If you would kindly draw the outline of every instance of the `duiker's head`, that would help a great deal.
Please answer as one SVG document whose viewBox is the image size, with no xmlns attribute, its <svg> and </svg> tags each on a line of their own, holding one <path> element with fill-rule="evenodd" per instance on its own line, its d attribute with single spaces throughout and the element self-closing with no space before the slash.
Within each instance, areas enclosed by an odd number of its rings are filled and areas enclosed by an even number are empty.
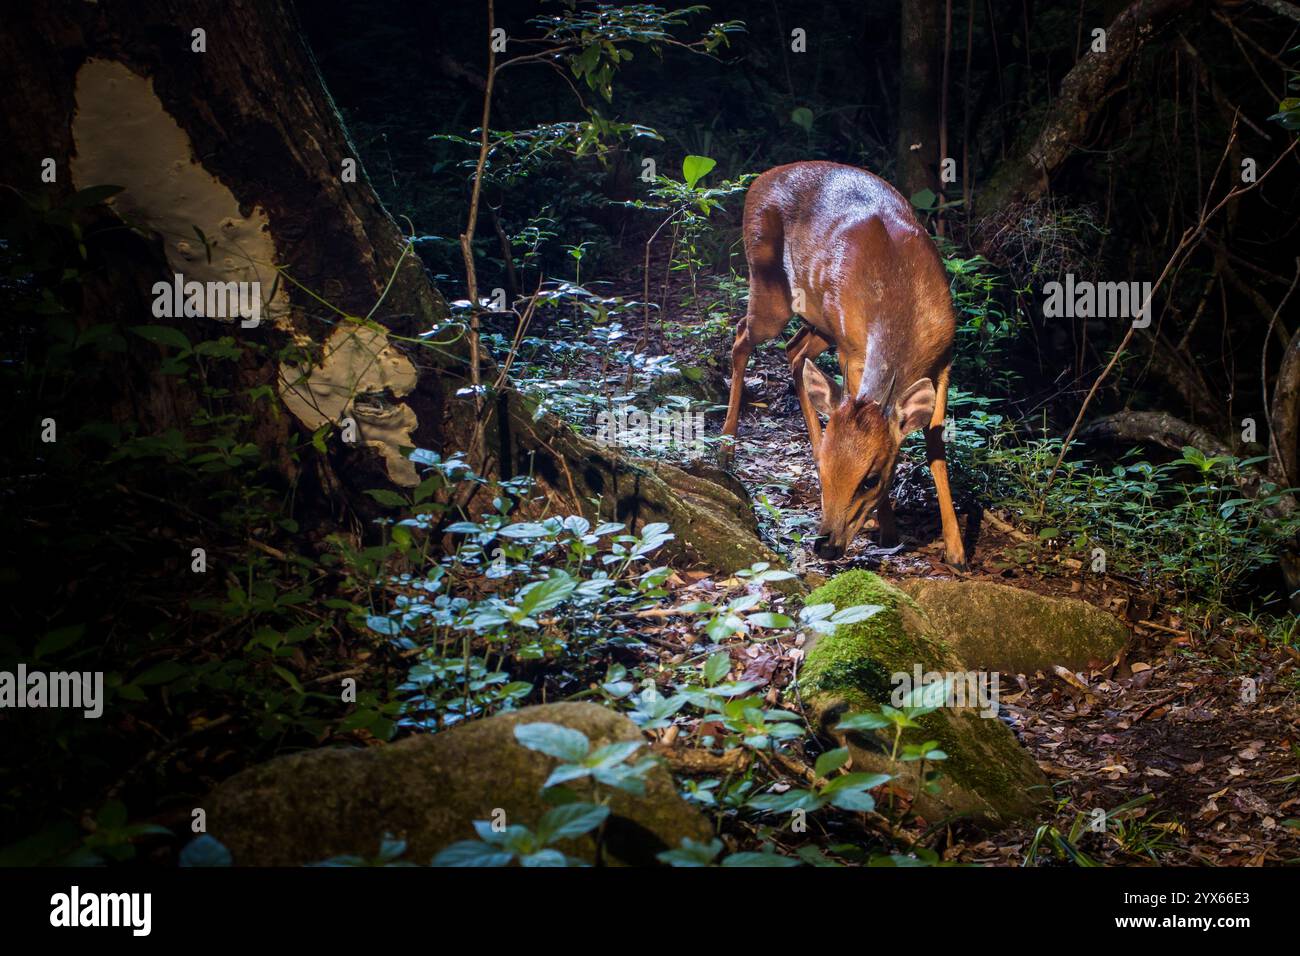
<svg viewBox="0 0 1300 956">
<path fill-rule="evenodd" d="M 820 558 L 832 560 L 841 557 L 866 520 L 888 490 L 900 444 L 907 433 L 929 425 L 937 398 L 932 381 L 926 377 L 899 391 L 892 380 L 881 400 L 839 396 L 839 389 L 808 359 L 803 366 L 804 388 L 816 411 L 827 419 L 819 445 L 813 449 L 820 477 L 822 501 L 822 518 L 814 551 Z"/>
</svg>

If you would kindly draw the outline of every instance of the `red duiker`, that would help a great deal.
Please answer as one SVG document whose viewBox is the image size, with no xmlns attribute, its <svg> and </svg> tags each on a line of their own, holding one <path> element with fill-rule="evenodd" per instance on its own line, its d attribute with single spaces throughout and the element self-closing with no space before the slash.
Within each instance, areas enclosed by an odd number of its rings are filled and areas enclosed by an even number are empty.
<svg viewBox="0 0 1300 956">
<path fill-rule="evenodd" d="M 965 551 L 951 498 L 942 436 L 955 326 L 948 282 L 934 245 L 914 216 L 907 200 L 885 181 L 859 168 L 828 162 L 802 162 L 774 168 L 760 175 L 748 189 L 744 212 L 744 238 L 749 271 L 749 308 L 738 324 L 732 352 L 732 380 L 724 436 L 736 436 L 745 369 L 754 347 L 779 335 L 796 312 L 807 322 L 786 347 L 796 392 L 806 422 L 821 481 L 822 517 L 815 553 L 828 560 L 841 557 L 874 508 L 877 512 L 883 546 L 898 541 L 888 491 L 901 441 L 911 430 L 924 429 L 929 464 L 937 491 L 947 563 L 964 568 Z M 843 397 L 812 360 L 834 346 L 845 384 Z M 824 434 L 817 412 L 828 416 Z M 730 456 L 730 439 L 725 439 L 723 455 Z"/>
</svg>

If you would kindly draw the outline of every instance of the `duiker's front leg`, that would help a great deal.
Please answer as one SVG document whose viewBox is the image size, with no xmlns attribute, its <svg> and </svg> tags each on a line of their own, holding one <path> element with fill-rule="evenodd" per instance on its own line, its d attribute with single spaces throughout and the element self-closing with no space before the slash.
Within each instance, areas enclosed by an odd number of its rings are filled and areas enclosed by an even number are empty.
<svg viewBox="0 0 1300 956">
<path fill-rule="evenodd" d="M 898 543 L 898 537 L 895 517 L 888 491 L 881 497 L 877 505 L 876 514 L 879 530 L 878 540 L 881 547 L 886 548 L 895 547 Z"/>
<path fill-rule="evenodd" d="M 737 433 L 743 390 L 743 380 L 748 361 L 754 348 L 754 343 L 750 335 L 750 320 L 748 315 L 740 319 L 732 349 L 732 374 L 730 388 L 728 410 L 722 431 L 724 438 L 719 450 L 720 460 L 724 465 L 730 462 L 733 452 L 732 440 Z"/>
<path fill-rule="evenodd" d="M 951 495 L 943 436 L 943 431 L 951 365 L 942 371 L 938 378 L 935 407 L 930 425 L 925 431 L 928 461 L 936 489 L 941 518 L 945 548 L 945 560 L 951 566 L 963 570 L 967 567 L 963 541 Z"/>
</svg>

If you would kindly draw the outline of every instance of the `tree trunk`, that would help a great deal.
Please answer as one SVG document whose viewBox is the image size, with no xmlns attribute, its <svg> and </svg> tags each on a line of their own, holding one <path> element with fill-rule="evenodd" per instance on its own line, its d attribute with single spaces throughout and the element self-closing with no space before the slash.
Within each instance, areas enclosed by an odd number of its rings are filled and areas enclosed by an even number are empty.
<svg viewBox="0 0 1300 956">
<path fill-rule="evenodd" d="M 927 187 L 938 193 L 940 92 L 939 87 L 939 62 L 942 50 L 940 0 L 903 0 L 901 11 L 900 80 L 896 186 L 907 198 Z"/>
<path fill-rule="evenodd" d="M 1283 487 L 1300 487 L 1300 460 L 1297 455 L 1300 444 L 1300 330 L 1297 330 L 1291 337 L 1278 371 L 1270 412 L 1271 456 L 1269 471 L 1273 480 Z"/>
<path fill-rule="evenodd" d="M 1000 210 L 1010 202 L 1034 200 L 1047 192 L 1051 177 L 1085 139 L 1094 119 L 1123 84 L 1118 82 L 1131 58 L 1156 30 L 1172 20 L 1191 6 L 1191 0 L 1135 0 L 1114 19 L 1105 30 L 1106 52 L 1090 52 L 1081 58 L 1065 76 L 1045 118 L 1026 149 L 1014 149 L 976 196 L 976 212 L 982 216 Z"/>
<path fill-rule="evenodd" d="M 259 412 L 254 439 L 293 482 L 305 467 L 286 451 L 292 434 L 328 429 L 328 454 L 303 458 L 316 473 L 311 488 L 367 519 L 382 509 L 362 492 L 387 484 L 409 488 L 419 481 L 415 466 L 400 449 L 415 446 L 445 452 L 468 447 L 474 404 L 456 396 L 469 379 L 466 338 L 444 330 L 433 345 L 419 335 L 447 322 L 447 306 L 372 189 L 290 9 L 280 3 L 243 1 L 104 0 L 97 4 L 28 5 L 8 17 L 0 46 L 10 79 L 0 90 L 0 131 L 9 147 L 0 156 L 0 175 L 28 195 L 49 191 L 56 200 L 101 183 L 125 187 L 109 204 L 144 237 L 123 239 L 103 250 L 114 266 L 84 283 L 88 318 L 134 325 L 173 320 L 150 318 L 148 289 L 157 281 L 258 282 L 260 322 L 182 316 L 174 321 L 194 340 L 230 335 L 272 344 L 280 358 L 246 372 L 245 387 L 271 386 L 288 414 Z M 755 535 L 749 505 L 730 491 L 679 471 L 628 462 L 548 416 L 535 421 L 521 396 L 507 389 L 489 403 L 487 443 L 502 477 L 532 470 L 547 500 L 564 511 L 593 511 L 638 522 L 668 520 L 678 533 L 677 555 L 729 571 L 757 560 L 777 560 Z M 186 401 L 131 395 L 114 413 L 155 430 L 184 426 Z M 150 375 L 145 386 L 151 395 L 171 388 L 164 376 Z M 41 182 L 43 158 L 55 160 L 56 182 Z"/>
</svg>

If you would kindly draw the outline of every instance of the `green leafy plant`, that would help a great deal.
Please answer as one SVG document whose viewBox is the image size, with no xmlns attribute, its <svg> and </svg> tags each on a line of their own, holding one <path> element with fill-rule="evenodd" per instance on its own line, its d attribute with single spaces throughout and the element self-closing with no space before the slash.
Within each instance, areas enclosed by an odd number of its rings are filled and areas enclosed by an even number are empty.
<svg viewBox="0 0 1300 956">
<path fill-rule="evenodd" d="M 479 840 L 460 841 L 445 848 L 433 859 L 433 866 L 506 866 L 516 861 L 522 866 L 585 866 L 587 861 L 565 854 L 554 844 L 595 833 L 598 860 L 600 856 L 600 831 L 609 815 L 607 791 L 602 794 L 597 785 L 642 796 L 645 792 L 644 777 L 657 763 L 649 758 L 632 765 L 626 762 L 643 744 L 642 740 L 617 741 L 594 748 L 586 735 L 575 729 L 544 722 L 516 725 L 514 735 L 521 745 L 561 761 L 551 772 L 543 786 L 543 794 L 563 801 L 545 812 L 534 827 L 490 821 L 474 821 Z M 593 802 L 580 802 L 567 785 L 583 780 L 591 784 Z"/>
<path fill-rule="evenodd" d="M 848 748 L 837 748 L 821 754 L 816 763 L 815 772 L 819 778 L 827 778 L 827 783 L 812 788 L 790 789 L 783 792 L 758 796 L 749 800 L 749 806 L 756 809 L 779 813 L 788 813 L 795 810 L 813 811 L 828 806 L 854 812 L 870 812 L 875 810 L 876 803 L 869 791 L 881 786 L 892 779 L 892 775 L 875 773 L 847 773 L 837 776 L 831 776 L 849 761 Z"/>
<path fill-rule="evenodd" d="M 490 821 L 475 821 L 474 826 L 480 837 L 475 841 L 460 841 L 449 846 L 435 856 L 432 865 L 438 867 L 502 867 L 517 861 L 523 867 L 570 866 L 587 866 L 585 861 L 564 853 L 552 845 L 560 841 L 580 837 L 600 827 L 609 815 L 608 807 L 584 803 L 570 803 L 554 807 L 545 812 L 534 830 L 516 823 L 497 830 Z"/>
<path fill-rule="evenodd" d="M 719 860 L 724 848 L 722 841 L 715 839 L 706 843 L 684 838 L 680 847 L 659 853 L 657 859 L 674 867 L 695 868 L 717 865 L 725 868 L 766 867 L 789 867 L 798 866 L 804 861 L 799 858 L 772 852 L 741 852 L 726 854 Z"/>
</svg>

